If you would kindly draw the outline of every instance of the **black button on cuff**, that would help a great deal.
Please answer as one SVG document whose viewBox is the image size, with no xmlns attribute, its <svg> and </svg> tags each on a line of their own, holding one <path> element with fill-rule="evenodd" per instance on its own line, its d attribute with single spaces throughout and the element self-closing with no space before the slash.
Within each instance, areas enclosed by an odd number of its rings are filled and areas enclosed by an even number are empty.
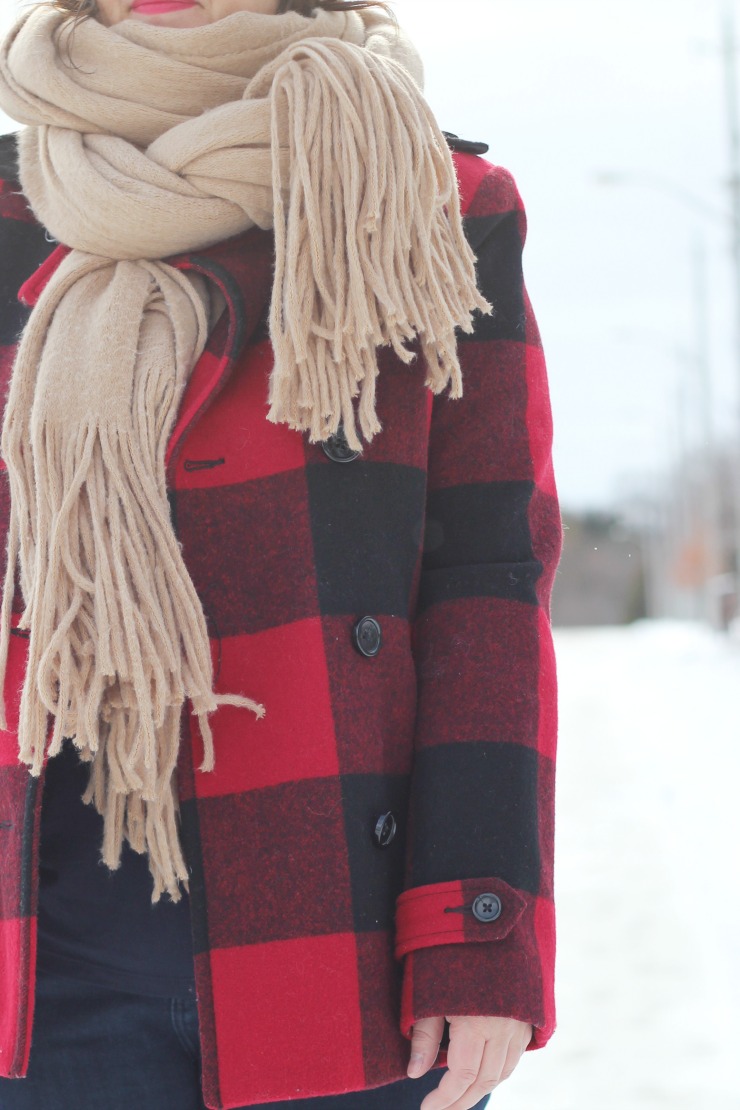
<svg viewBox="0 0 740 1110">
<path fill-rule="evenodd" d="M 472 909 L 474 915 L 478 921 L 485 923 L 491 922 L 497 919 L 502 913 L 502 904 L 498 896 L 492 893 L 480 894 L 475 900 Z"/>
<path fill-rule="evenodd" d="M 379 652 L 382 641 L 381 629 L 379 624 L 373 617 L 366 616 L 357 621 L 353 628 L 352 633 L 353 644 L 362 655 L 369 658 L 375 657 Z"/>
<path fill-rule="evenodd" d="M 376 823 L 374 831 L 374 838 L 378 846 L 382 848 L 388 847 L 395 837 L 397 829 L 397 822 L 392 812 L 388 812 L 380 816 Z"/>
</svg>

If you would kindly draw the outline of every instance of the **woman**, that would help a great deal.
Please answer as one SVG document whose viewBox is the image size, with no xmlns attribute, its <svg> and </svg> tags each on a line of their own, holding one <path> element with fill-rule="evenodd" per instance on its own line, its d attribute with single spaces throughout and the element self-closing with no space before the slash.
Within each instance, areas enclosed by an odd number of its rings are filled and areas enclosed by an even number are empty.
<svg viewBox="0 0 740 1110">
<path fill-rule="evenodd" d="M 421 61 L 382 4 L 274 0 L 60 0 L 28 11 L 2 45 L 0 106 L 26 127 L 3 145 L 1 360 L 9 385 L 2 440 L 8 554 L 0 651 L 6 714 L 0 735 L 1 1101 L 3 1108 L 305 1106 L 348 1109 L 479 1107 L 526 1050 L 545 1046 L 554 1029 L 552 859 L 556 699 L 548 600 L 560 548 L 546 379 L 539 338 L 520 274 L 525 219 L 511 176 L 455 143 L 454 160 L 420 94 Z"/>
</svg>

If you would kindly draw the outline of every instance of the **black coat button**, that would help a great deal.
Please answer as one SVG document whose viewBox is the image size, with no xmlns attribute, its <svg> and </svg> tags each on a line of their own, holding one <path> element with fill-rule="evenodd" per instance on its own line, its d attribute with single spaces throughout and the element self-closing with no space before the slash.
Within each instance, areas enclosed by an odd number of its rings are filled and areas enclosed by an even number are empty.
<svg viewBox="0 0 740 1110">
<path fill-rule="evenodd" d="M 372 617 L 366 616 L 359 619 L 352 629 L 352 637 L 354 645 L 361 654 L 369 658 L 376 656 L 379 652 L 382 641 L 381 629 L 379 623 Z"/>
<path fill-rule="evenodd" d="M 494 894 L 490 893 L 486 893 L 478 896 L 475 900 L 472 907 L 473 913 L 477 920 L 486 923 L 496 920 L 501 915 L 502 909 L 502 904 L 500 899 Z"/>
<path fill-rule="evenodd" d="M 380 816 L 376 823 L 374 831 L 374 838 L 378 846 L 382 848 L 388 847 L 396 835 L 397 827 L 397 822 L 392 812 L 388 812 Z"/>
<path fill-rule="evenodd" d="M 329 459 L 335 462 L 344 463 L 352 462 L 359 456 L 360 452 L 350 449 L 342 424 L 340 423 L 336 433 L 321 443 L 322 448 Z"/>
</svg>

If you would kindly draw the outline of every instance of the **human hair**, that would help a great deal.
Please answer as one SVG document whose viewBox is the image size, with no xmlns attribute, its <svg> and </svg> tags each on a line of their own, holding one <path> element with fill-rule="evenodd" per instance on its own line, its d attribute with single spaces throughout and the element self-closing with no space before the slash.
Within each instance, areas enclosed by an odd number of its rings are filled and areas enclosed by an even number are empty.
<svg viewBox="0 0 740 1110">
<path fill-rule="evenodd" d="M 387 8 L 387 5 L 379 0 L 279 0 L 278 15 L 290 11 L 294 11 L 304 15 L 310 15 L 314 10 L 321 9 L 329 11 L 353 11 L 365 9 L 374 6 Z M 48 6 L 67 14 L 77 22 L 94 15 L 96 10 L 96 0 L 48 0 Z"/>
</svg>

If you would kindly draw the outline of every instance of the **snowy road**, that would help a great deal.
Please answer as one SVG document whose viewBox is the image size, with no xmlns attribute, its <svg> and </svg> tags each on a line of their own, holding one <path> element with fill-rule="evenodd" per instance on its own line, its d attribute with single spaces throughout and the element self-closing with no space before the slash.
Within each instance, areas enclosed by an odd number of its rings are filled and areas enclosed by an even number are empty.
<svg viewBox="0 0 740 1110">
<path fill-rule="evenodd" d="M 557 997 L 559 1026 L 546 1050 L 525 1055 L 514 1076 L 489 1099 L 494 1110 L 740 1110 L 740 712 L 740 647 L 696 625 L 646 622 L 626 629 L 561 630 L 556 635 L 561 691 L 561 719 L 558 772 L 555 894 L 558 907 Z"/>
</svg>

